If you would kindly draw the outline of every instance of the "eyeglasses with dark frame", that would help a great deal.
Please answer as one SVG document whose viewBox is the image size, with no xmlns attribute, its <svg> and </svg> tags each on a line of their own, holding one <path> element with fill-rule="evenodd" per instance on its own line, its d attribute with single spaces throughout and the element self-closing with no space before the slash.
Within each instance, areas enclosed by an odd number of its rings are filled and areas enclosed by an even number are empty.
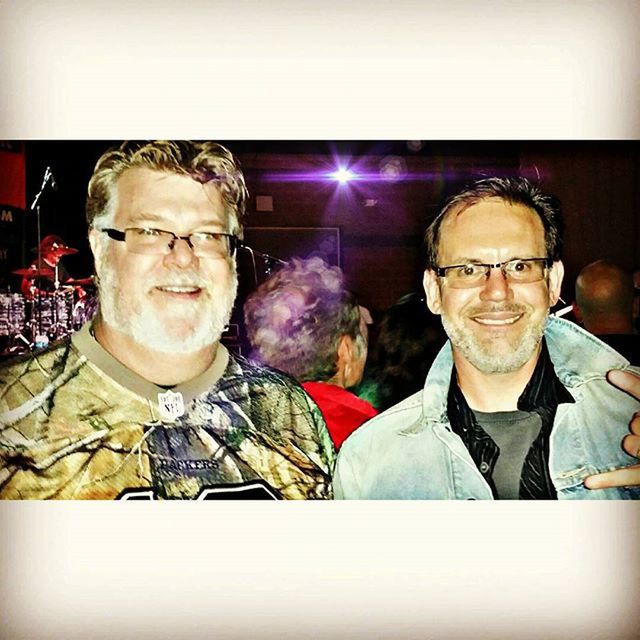
<svg viewBox="0 0 640 640">
<path fill-rule="evenodd" d="M 123 230 L 108 228 L 98 229 L 106 234 L 113 240 L 125 242 L 127 251 L 142 255 L 168 255 L 173 249 L 177 240 L 184 240 L 197 257 L 218 259 L 222 258 L 233 257 L 239 243 L 237 236 L 228 233 L 199 231 L 183 236 L 178 235 L 170 231 L 160 229 L 141 227 L 130 227 Z"/>
<path fill-rule="evenodd" d="M 522 258 L 520 259 L 512 259 L 504 262 L 491 264 L 470 262 L 470 263 L 437 267 L 434 270 L 438 277 L 444 278 L 447 284 L 453 288 L 470 288 L 480 286 L 489 278 L 491 269 L 499 268 L 503 276 L 508 282 L 519 283 L 531 283 L 539 281 L 545 277 L 545 269 L 552 267 L 553 260 L 549 258 Z"/>
</svg>

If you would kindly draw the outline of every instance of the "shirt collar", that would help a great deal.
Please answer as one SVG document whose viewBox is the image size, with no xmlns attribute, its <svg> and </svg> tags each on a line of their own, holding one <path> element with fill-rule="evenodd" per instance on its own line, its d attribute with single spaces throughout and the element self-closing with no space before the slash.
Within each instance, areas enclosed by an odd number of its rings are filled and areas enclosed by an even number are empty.
<svg viewBox="0 0 640 640">
<path fill-rule="evenodd" d="M 158 394 L 166 392 L 166 388 L 161 387 L 145 379 L 129 369 L 106 350 L 100 344 L 91 333 L 91 322 L 87 322 L 80 330 L 72 335 L 72 341 L 77 350 L 82 354 L 96 367 L 105 373 L 113 380 L 123 387 L 148 400 L 156 402 Z M 229 354 L 226 348 L 220 343 L 217 347 L 216 355 L 213 362 L 206 371 L 194 378 L 184 383 L 171 387 L 172 392 L 181 393 L 186 403 L 211 389 L 219 380 L 223 374 L 229 362 Z"/>
<path fill-rule="evenodd" d="M 533 374 L 518 400 L 517 409 L 524 411 L 534 411 L 544 408 L 554 407 L 561 403 L 571 403 L 575 402 L 571 395 L 558 379 L 551 361 L 545 339 L 542 338 L 541 349 Z M 457 381 L 457 375 L 454 363 L 450 383 L 448 398 L 448 414 L 454 430 L 465 432 L 474 427 L 476 423 L 472 412 Z"/>
</svg>

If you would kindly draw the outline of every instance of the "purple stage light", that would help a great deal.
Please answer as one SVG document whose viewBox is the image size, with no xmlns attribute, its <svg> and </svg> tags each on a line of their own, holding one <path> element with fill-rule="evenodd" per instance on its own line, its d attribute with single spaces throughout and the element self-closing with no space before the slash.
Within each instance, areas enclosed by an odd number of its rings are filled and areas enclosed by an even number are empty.
<svg viewBox="0 0 640 640">
<path fill-rule="evenodd" d="M 340 168 L 330 175 L 335 179 L 341 184 L 345 184 L 351 180 L 355 177 L 352 171 L 346 168 Z"/>
</svg>

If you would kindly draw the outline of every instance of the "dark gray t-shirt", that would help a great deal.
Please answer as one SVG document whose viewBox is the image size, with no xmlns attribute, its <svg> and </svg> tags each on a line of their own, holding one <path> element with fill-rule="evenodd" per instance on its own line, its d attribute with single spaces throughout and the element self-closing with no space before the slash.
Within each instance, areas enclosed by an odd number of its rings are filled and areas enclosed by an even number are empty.
<svg viewBox="0 0 640 640">
<path fill-rule="evenodd" d="M 478 423 L 492 439 L 499 448 L 499 455 L 493 471 L 492 477 L 499 499 L 519 499 L 520 482 L 524 460 L 533 442 L 540 432 L 541 424 L 541 417 L 536 412 L 516 411 L 489 413 L 474 411 L 475 417 Z"/>
</svg>

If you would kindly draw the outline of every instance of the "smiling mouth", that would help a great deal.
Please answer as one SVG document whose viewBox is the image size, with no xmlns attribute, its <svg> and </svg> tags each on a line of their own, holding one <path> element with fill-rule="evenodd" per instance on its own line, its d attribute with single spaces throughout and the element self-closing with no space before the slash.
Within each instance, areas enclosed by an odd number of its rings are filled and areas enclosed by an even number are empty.
<svg viewBox="0 0 640 640">
<path fill-rule="evenodd" d="M 494 314 L 479 315 L 472 318 L 473 321 L 485 326 L 507 326 L 516 323 L 525 314 L 519 313 L 520 314 L 506 313 L 500 313 Z"/>
<path fill-rule="evenodd" d="M 155 289 L 164 293 L 183 295 L 195 295 L 199 294 L 202 290 L 200 287 L 192 285 L 160 285 L 155 287 Z"/>
</svg>

